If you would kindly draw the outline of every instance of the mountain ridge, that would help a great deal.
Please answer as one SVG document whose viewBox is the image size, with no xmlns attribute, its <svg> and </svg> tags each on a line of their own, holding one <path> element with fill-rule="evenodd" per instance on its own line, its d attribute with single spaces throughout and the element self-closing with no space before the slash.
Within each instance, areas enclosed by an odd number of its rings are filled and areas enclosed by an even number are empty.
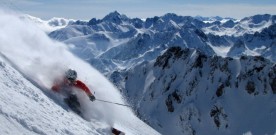
<svg viewBox="0 0 276 135">
<path fill-rule="evenodd" d="M 229 56 L 234 57 L 238 57 L 242 54 L 263 56 L 275 62 L 275 55 L 270 46 L 273 47 L 275 35 L 267 34 L 264 36 L 265 31 L 273 31 L 273 26 L 275 23 L 275 15 L 258 15 L 242 19 L 242 21 L 236 21 L 230 20 L 224 23 L 217 21 L 210 23 L 205 23 L 199 20 L 189 16 L 181 16 L 171 13 L 165 14 L 164 16 L 158 17 L 148 18 L 144 21 L 138 18 L 132 19 L 115 11 L 109 14 L 103 19 L 96 19 L 94 18 L 85 23 L 74 23 L 62 29 L 57 30 L 50 33 L 49 36 L 54 39 L 70 44 L 70 48 L 75 54 L 91 63 L 99 70 L 105 74 L 110 74 L 107 72 L 113 72 L 108 68 L 104 68 L 110 65 L 119 65 L 113 69 L 116 69 L 122 67 L 127 67 L 136 63 L 140 63 L 144 60 L 150 60 L 154 59 L 163 52 L 166 48 L 174 46 L 181 46 L 184 48 L 196 48 L 210 55 L 219 55 L 224 57 Z M 236 35 L 228 35 L 227 31 L 236 28 L 240 29 L 240 33 L 247 33 L 244 29 L 249 29 L 248 33 L 241 36 Z M 235 52 L 235 43 L 241 41 L 249 46 L 253 46 L 246 49 L 238 48 L 239 51 Z M 262 42 L 247 42 L 254 36 L 262 36 Z M 219 34 L 214 34 L 211 32 L 207 32 L 211 29 L 216 33 L 220 33 L 219 29 L 212 29 L 216 27 L 218 28 L 222 27 L 226 30 L 223 35 Z M 255 20 L 264 18 L 266 20 L 252 21 L 257 23 L 262 22 L 261 24 L 252 25 L 246 22 L 251 22 L 252 18 Z M 116 22 L 111 21 L 106 18 L 116 17 Z M 133 51 L 135 51 L 130 55 L 127 53 Z M 130 62 L 125 62 L 128 58 Z M 102 63 L 99 65 L 95 65 L 97 63 Z M 260 45 L 266 46 L 262 48 Z M 253 30 L 256 32 L 252 34 Z M 117 60 L 117 62 L 113 61 L 111 60 Z M 263 18 L 259 16 L 265 16 Z M 90 38 L 94 36 L 96 38 Z"/>
<path fill-rule="evenodd" d="M 274 99 L 276 92 L 276 65 L 268 60 L 258 56 L 242 56 L 240 60 L 231 58 L 224 58 L 217 56 L 208 56 L 203 53 L 193 49 L 181 49 L 181 47 L 173 47 L 168 49 L 165 53 L 157 58 L 156 61 L 142 63 L 124 73 L 125 83 L 122 87 L 123 91 L 129 100 L 133 102 L 135 109 L 140 117 L 163 134 L 202 134 L 207 132 L 214 134 L 242 134 L 250 131 L 253 134 L 272 134 L 275 132 L 273 127 L 276 123 L 269 120 L 274 117 L 275 113 L 271 113 L 275 105 Z M 250 108 L 254 110 L 262 109 L 264 111 L 261 116 L 256 112 L 248 112 L 248 118 L 238 110 L 246 107 L 252 102 Z M 256 121 L 246 126 L 247 122 L 256 118 L 264 120 Z M 244 121 L 236 119 L 240 117 L 244 117 Z M 252 128 L 255 126 L 267 127 L 265 128 Z M 174 128 L 166 125 L 176 125 Z M 159 112 L 157 115 L 153 112 Z M 267 105 L 265 108 L 263 104 Z"/>
</svg>

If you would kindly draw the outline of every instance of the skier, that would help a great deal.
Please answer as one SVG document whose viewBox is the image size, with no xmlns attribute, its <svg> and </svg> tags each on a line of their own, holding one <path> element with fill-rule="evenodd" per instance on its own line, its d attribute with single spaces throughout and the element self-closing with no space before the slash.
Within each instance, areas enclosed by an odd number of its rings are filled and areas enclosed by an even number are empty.
<svg viewBox="0 0 276 135">
<path fill-rule="evenodd" d="M 69 69 L 65 72 L 65 75 L 62 80 L 59 80 L 55 81 L 55 82 L 51 89 L 56 92 L 60 93 L 66 97 L 64 100 L 67 105 L 75 112 L 80 115 L 81 113 L 80 108 L 80 104 L 75 93 L 75 89 L 79 89 L 83 91 L 87 94 L 89 98 L 92 102 L 96 99 L 89 89 L 84 83 L 79 80 L 77 80 L 77 73 L 75 70 Z"/>
</svg>

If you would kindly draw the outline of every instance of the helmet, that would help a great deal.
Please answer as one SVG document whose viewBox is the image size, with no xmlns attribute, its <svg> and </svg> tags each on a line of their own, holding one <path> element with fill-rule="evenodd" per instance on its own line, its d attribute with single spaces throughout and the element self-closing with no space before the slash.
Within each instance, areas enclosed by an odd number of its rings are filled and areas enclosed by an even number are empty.
<svg viewBox="0 0 276 135">
<path fill-rule="evenodd" d="M 67 79 L 71 81 L 75 81 L 77 77 L 77 72 L 76 71 L 72 69 L 68 69 L 65 74 Z"/>
</svg>

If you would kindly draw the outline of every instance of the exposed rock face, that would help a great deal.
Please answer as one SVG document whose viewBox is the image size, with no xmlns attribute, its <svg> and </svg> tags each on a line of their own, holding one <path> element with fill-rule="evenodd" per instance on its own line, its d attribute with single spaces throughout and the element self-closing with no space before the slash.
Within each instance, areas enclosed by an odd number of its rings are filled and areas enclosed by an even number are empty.
<svg viewBox="0 0 276 135">
<path fill-rule="evenodd" d="M 165 131 L 161 134 L 203 134 L 203 127 L 199 125 L 205 125 L 204 131 L 213 134 L 228 134 L 234 130 L 238 133 L 248 132 L 235 129 L 239 124 L 243 128 L 251 128 L 250 124 L 245 126 L 247 122 L 260 115 L 255 112 L 250 112 L 255 109 L 262 109 L 268 111 L 273 108 L 275 104 L 270 97 L 276 94 L 275 90 L 276 86 L 275 82 L 276 72 L 275 64 L 264 58 L 259 56 L 241 56 L 241 59 L 225 58 L 217 56 L 209 56 L 195 49 L 183 49 L 180 47 L 171 47 L 154 61 L 143 63 L 127 71 L 125 83 L 123 91 L 128 99 L 131 100 L 141 118 L 148 122 L 148 123 L 159 131 Z M 275 131 L 258 131 L 253 129 L 252 133 L 271 133 Z M 170 130 L 165 129 L 167 124 L 177 124 Z M 245 112 L 249 116 L 244 118 L 244 122 L 239 120 Z M 263 119 L 270 121 L 270 116 L 262 115 Z M 271 103 L 266 107 L 262 106 L 268 101 Z M 157 116 L 152 116 L 153 112 L 159 112 Z M 267 123 L 266 126 L 273 127 Z M 241 114 L 241 110 L 246 111 Z M 255 125 L 259 123 L 251 123 Z"/>
</svg>

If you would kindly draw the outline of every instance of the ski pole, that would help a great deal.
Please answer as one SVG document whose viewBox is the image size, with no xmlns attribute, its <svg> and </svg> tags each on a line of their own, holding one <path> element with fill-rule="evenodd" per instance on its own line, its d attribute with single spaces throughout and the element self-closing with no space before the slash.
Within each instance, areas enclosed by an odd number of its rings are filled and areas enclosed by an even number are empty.
<svg viewBox="0 0 276 135">
<path fill-rule="evenodd" d="M 130 107 L 131 109 L 131 106 L 123 104 L 112 102 L 99 99 L 95 99 L 98 101 L 109 103 L 123 106 Z"/>
</svg>

